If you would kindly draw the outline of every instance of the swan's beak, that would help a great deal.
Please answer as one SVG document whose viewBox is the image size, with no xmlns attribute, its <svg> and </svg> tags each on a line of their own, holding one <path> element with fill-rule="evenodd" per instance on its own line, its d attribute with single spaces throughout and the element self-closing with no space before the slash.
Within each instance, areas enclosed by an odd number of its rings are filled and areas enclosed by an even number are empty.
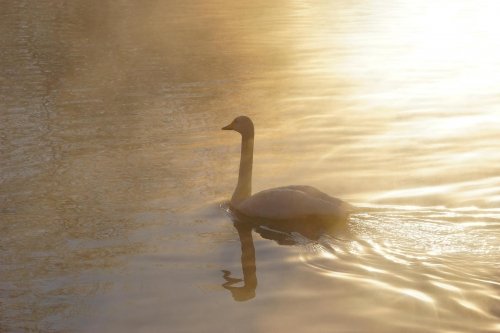
<svg viewBox="0 0 500 333">
<path fill-rule="evenodd" d="M 233 130 L 232 124 L 233 125 L 232 123 L 226 126 L 221 128 L 223 130 Z"/>
</svg>

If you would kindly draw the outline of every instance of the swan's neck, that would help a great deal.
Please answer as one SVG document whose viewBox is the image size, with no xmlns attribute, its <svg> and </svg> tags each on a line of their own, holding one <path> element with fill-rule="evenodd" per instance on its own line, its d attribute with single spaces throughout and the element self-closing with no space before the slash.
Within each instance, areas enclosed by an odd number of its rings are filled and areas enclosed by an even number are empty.
<svg viewBox="0 0 500 333">
<path fill-rule="evenodd" d="M 241 155 L 238 182 L 235 190 L 231 199 L 231 205 L 236 206 L 240 203 L 246 199 L 251 196 L 252 176 L 253 155 L 253 151 L 254 139 L 253 133 L 242 136 Z"/>
</svg>

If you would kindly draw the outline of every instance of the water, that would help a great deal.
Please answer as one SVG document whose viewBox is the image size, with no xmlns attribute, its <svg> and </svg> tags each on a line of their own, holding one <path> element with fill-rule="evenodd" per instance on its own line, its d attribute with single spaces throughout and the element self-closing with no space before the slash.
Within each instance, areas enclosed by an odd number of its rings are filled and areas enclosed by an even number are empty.
<svg viewBox="0 0 500 333">
<path fill-rule="evenodd" d="M 0 249 L 0 331 L 149 332 L 234 332 L 338 331 L 411 332 L 500 332 L 500 187 L 498 134 L 500 129 L 500 27 L 496 17 L 499 7 L 495 1 L 314 1 L 234 2 L 226 1 L 113 1 L 33 2 L 17 0 L 2 3 L 0 66 Z M 254 190 L 289 184 L 310 184 L 360 207 L 343 233 L 325 233 L 316 241 L 297 233 L 278 235 L 234 225 L 225 207 L 236 183 L 240 137 L 219 129 L 241 113 L 253 117 L 256 127 Z"/>
</svg>

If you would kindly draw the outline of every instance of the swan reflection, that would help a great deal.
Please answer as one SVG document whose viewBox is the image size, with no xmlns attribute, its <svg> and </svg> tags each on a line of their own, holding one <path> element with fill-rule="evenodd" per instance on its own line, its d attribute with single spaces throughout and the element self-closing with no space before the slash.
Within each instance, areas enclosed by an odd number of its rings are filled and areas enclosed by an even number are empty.
<svg viewBox="0 0 500 333">
<path fill-rule="evenodd" d="M 233 218 L 234 226 L 237 230 L 241 246 L 241 265 L 244 279 L 232 277 L 230 271 L 222 269 L 224 282 L 221 286 L 230 291 L 235 301 L 246 301 L 252 299 L 256 296 L 256 291 L 258 283 L 256 272 L 256 259 L 252 233 L 254 231 L 263 238 L 276 241 L 280 245 L 296 245 L 297 241 L 293 234 L 299 234 L 307 239 L 311 241 L 318 241 L 322 235 L 335 235 L 347 233 L 347 217 L 341 220 L 331 221 L 312 219 L 308 221 L 304 220 L 290 220 L 284 221 L 262 220 L 258 220 L 246 217 L 233 212 Z M 234 286 L 242 282 L 243 286 Z"/>
<path fill-rule="evenodd" d="M 222 286 L 231 292 L 234 300 L 239 301 L 245 301 L 254 298 L 256 294 L 257 280 L 256 271 L 255 250 L 252 235 L 252 226 L 243 222 L 235 222 L 234 226 L 237 230 L 241 245 L 241 263 L 243 274 L 243 279 L 233 278 L 231 276 L 231 271 L 223 270 L 225 282 Z M 243 286 L 234 286 L 232 285 L 243 281 Z"/>
</svg>

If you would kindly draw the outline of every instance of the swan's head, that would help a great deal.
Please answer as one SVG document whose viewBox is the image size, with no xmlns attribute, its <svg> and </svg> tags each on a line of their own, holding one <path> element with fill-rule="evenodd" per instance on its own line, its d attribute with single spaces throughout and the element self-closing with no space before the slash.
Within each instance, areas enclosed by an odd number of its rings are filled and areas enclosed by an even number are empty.
<svg viewBox="0 0 500 333">
<path fill-rule="evenodd" d="M 240 116 L 236 118 L 230 123 L 230 124 L 222 128 L 222 130 L 233 130 L 238 132 L 244 136 L 253 136 L 254 132 L 254 126 L 252 121 L 249 117 L 245 116 Z"/>
</svg>

